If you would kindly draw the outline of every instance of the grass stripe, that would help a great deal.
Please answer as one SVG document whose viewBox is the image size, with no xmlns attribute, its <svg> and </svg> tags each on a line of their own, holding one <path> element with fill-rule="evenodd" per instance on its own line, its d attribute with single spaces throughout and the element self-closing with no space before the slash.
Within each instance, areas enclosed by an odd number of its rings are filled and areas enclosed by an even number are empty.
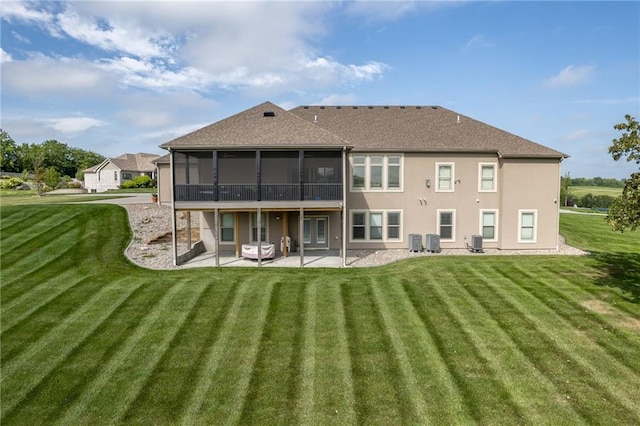
<svg viewBox="0 0 640 426">
<path fill-rule="evenodd" d="M 75 256 L 68 255 L 75 252 L 77 242 L 83 238 L 80 235 L 80 230 L 72 228 L 65 233 L 61 233 L 50 239 L 44 244 L 37 247 L 33 247 L 29 252 L 37 252 L 41 255 L 35 259 L 29 255 L 20 255 L 18 262 L 6 264 L 3 259 L 3 281 L 0 287 L 3 293 L 3 298 L 15 296 L 15 292 L 23 292 L 29 289 L 24 283 L 26 277 L 33 279 L 38 272 L 49 273 L 50 266 L 61 263 L 67 266 L 71 266 L 75 260 Z M 19 289 L 9 289 L 16 283 L 20 284 Z M 59 240 L 70 241 L 74 241 L 74 243 L 64 244 Z"/>
<path fill-rule="evenodd" d="M 191 282 L 185 279 L 173 285 L 160 301 L 150 309 L 148 314 L 104 367 L 99 375 L 88 386 L 60 420 L 60 424 L 96 423 L 100 422 L 119 423 L 129 405 L 137 396 L 160 359 L 167 349 L 191 310 L 204 290 L 205 286 L 200 286 L 193 290 L 184 288 Z M 152 333 L 155 328 L 165 330 L 160 334 Z"/>
<path fill-rule="evenodd" d="M 352 361 L 349 350 L 349 342 L 343 301 L 341 295 L 341 290 L 344 285 L 348 285 L 348 278 L 342 277 L 333 277 L 329 280 L 325 279 L 321 284 L 316 287 L 316 318 L 315 341 L 316 356 L 314 384 L 314 419 L 316 424 L 356 424 L 356 408 Z"/>
<path fill-rule="evenodd" d="M 71 215 L 67 215 L 59 214 L 45 220 L 33 227 L 29 228 L 29 235 L 26 239 L 23 233 L 14 234 L 15 238 L 8 237 L 2 242 L 3 246 L 3 251 L 6 255 L 2 263 L 13 263 L 12 257 L 18 255 L 22 256 L 29 251 L 31 247 L 40 245 L 38 243 L 46 239 L 48 241 L 56 237 L 63 235 L 75 227 L 76 223 L 75 218 L 80 216 L 81 212 L 77 212 Z M 55 222 L 51 223 L 52 219 L 60 219 Z"/>
<path fill-rule="evenodd" d="M 414 417 L 409 421 L 412 423 L 419 421 L 431 424 L 434 419 L 430 418 L 426 402 L 424 396 L 421 391 L 403 343 L 395 326 L 395 323 L 380 291 L 378 281 L 371 282 L 373 298 L 382 320 L 386 335 L 390 342 L 390 346 L 394 353 L 402 377 L 405 390 L 411 403 Z"/>
<path fill-rule="evenodd" d="M 279 282 L 280 276 L 276 274 L 274 278 L 269 278 L 267 282 L 262 282 L 258 293 L 252 303 L 245 305 L 241 316 L 235 325 L 236 329 L 233 334 L 234 338 L 230 346 L 227 361 L 219 373 L 219 381 L 227 385 L 213 388 L 211 397 L 214 404 L 209 408 L 211 417 L 224 419 L 223 423 L 230 424 L 236 424 L 240 423 L 248 397 L 250 385 L 254 376 L 261 343 L 267 327 L 267 318 L 271 311 L 274 290 L 274 286 Z M 229 358 L 233 354 L 236 358 Z"/>
<path fill-rule="evenodd" d="M 69 215 L 68 212 L 59 211 L 49 215 L 43 210 L 37 208 L 32 210 L 27 208 L 31 214 L 22 220 L 7 226 L 4 220 L 2 222 L 2 243 L 4 252 L 8 252 L 17 248 L 14 244 L 22 245 L 27 242 L 31 242 L 37 239 L 44 234 L 64 223 L 73 223 L 75 218 L 82 212 L 79 211 Z M 25 230 L 28 230 L 25 236 Z"/>
<path fill-rule="evenodd" d="M 407 357 L 414 366 L 413 371 L 420 387 L 424 389 L 421 393 L 427 401 L 428 417 L 433 419 L 435 423 L 445 423 L 450 424 L 469 423 L 473 421 L 473 417 L 466 407 L 467 403 L 458 384 L 458 380 L 454 375 L 445 359 L 449 355 L 443 351 L 442 345 L 433 334 L 436 330 L 421 316 L 406 290 L 404 278 L 398 277 L 396 282 L 381 289 L 388 308 L 396 319 L 396 329 L 403 341 L 407 351 Z"/>
<path fill-rule="evenodd" d="M 121 281 L 117 281 L 104 287 L 55 327 L 43 335 L 23 353 L 18 357 L 4 364 L 0 381 L 2 389 L 2 415 L 6 416 L 43 378 L 53 370 L 88 336 L 143 283 L 131 284 L 129 280 L 123 279 L 128 285 L 123 286 Z M 32 370 L 32 366 L 37 366 L 37 371 Z"/>
<path fill-rule="evenodd" d="M 315 386 L 316 334 L 316 297 L 318 280 L 310 282 L 306 287 L 305 298 L 304 326 L 302 336 L 303 340 L 301 352 L 300 381 L 298 385 L 298 395 L 295 406 L 295 417 L 300 425 L 310 425 L 315 424 L 314 390 Z"/>
<path fill-rule="evenodd" d="M 405 423 L 409 420 L 403 416 L 411 412 L 411 403 L 403 391 L 399 377 L 400 373 L 392 353 L 389 341 L 384 334 L 382 319 L 374 301 L 369 279 L 365 278 L 341 287 L 346 320 L 346 328 L 349 341 L 349 352 L 352 359 L 351 363 L 358 421 L 362 421 L 366 418 L 375 423 L 384 423 L 393 422 L 399 419 Z"/>
<path fill-rule="evenodd" d="M 525 290 L 511 282 L 505 283 L 518 292 L 517 296 L 494 282 L 495 278 L 489 279 L 475 268 L 472 273 L 497 295 L 513 307 L 527 323 L 545 337 L 557 352 L 561 352 L 564 359 L 571 360 L 572 364 L 579 367 L 583 372 L 582 378 L 608 393 L 611 399 L 614 399 L 640 419 L 640 406 L 637 399 L 640 394 L 640 378 L 637 373 L 620 364 L 603 350 L 589 339 L 583 337 L 578 333 L 562 318 Z M 612 382 L 609 377 L 628 377 L 627 386 L 620 387 L 617 382 Z M 549 318 L 545 324 L 540 318 Z M 525 308 L 523 301 L 527 302 Z"/>
<path fill-rule="evenodd" d="M 485 308 L 468 290 L 468 286 L 461 284 L 454 275 L 447 271 L 441 271 L 438 280 L 446 284 L 446 293 L 441 286 L 433 286 L 440 300 L 458 323 L 487 365 L 496 379 L 502 383 L 522 417 L 529 422 L 539 424 L 546 418 L 555 418 L 559 422 L 582 423 L 582 419 L 567 401 L 558 400 L 552 396 L 559 394 L 558 390 L 531 361 L 500 323 L 493 318 L 493 312 Z"/>
<path fill-rule="evenodd" d="M 2 327 L 1 335 L 22 322 L 35 312 L 41 309 L 77 285 L 90 281 L 92 277 L 83 277 L 77 278 L 77 274 L 72 270 L 66 270 L 63 274 L 56 276 L 53 280 L 46 282 L 42 282 L 40 285 L 32 287 L 31 291 L 24 293 L 7 303 L 3 302 L 2 307 L 2 311 L 0 315 Z"/>
<path fill-rule="evenodd" d="M 228 345 L 231 338 L 233 327 L 238 318 L 240 310 L 248 291 L 250 287 L 250 282 L 246 281 L 238 285 L 240 286 L 231 307 L 227 312 L 220 329 L 220 333 L 215 341 L 209 348 L 205 364 L 200 373 L 197 381 L 194 385 L 194 389 L 182 417 L 181 423 L 190 424 L 195 424 L 200 414 L 208 392 L 213 385 L 213 380 L 220 364 L 224 351 Z"/>
</svg>

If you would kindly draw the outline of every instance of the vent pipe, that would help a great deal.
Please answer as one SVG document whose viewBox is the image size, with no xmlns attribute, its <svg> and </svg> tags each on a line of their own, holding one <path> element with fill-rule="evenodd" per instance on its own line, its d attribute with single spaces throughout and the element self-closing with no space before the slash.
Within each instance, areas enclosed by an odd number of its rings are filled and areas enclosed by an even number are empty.
<svg viewBox="0 0 640 426">
<path fill-rule="evenodd" d="M 317 113 L 315 116 L 314 114 L 314 119 L 313 123 L 317 123 L 318 122 L 318 118 Z"/>
<path fill-rule="evenodd" d="M 457 119 L 456 123 L 459 124 L 460 124 L 461 120 L 460 122 L 460 117 L 461 116 L 457 115 Z"/>
</svg>

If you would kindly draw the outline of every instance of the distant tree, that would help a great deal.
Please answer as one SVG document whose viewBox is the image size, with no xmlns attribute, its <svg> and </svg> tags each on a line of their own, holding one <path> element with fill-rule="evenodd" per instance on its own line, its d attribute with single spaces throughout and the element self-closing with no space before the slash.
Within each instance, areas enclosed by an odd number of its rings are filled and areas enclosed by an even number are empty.
<svg viewBox="0 0 640 426">
<path fill-rule="evenodd" d="M 571 180 L 569 172 L 567 172 L 564 177 L 561 177 L 560 196 L 560 200 L 563 206 L 567 206 L 568 204 L 569 199 L 572 198 L 571 193 L 570 195 L 569 189 L 571 182 Z"/>
<path fill-rule="evenodd" d="M 618 197 L 610 208 L 608 213 L 607 220 L 612 226 L 614 230 L 622 232 L 628 228 L 633 232 L 640 224 L 640 146 L 639 123 L 635 118 L 629 115 L 625 115 L 626 122 L 620 123 L 613 126 L 617 130 L 622 131 L 622 135 L 617 139 L 613 139 L 609 152 L 616 161 L 623 157 L 628 161 L 634 161 L 639 167 L 639 171 L 631 174 L 630 178 L 624 180 L 624 186 L 622 195 Z"/>
<path fill-rule="evenodd" d="M 45 177 L 44 155 L 43 151 L 40 146 L 36 146 L 35 148 L 30 151 L 31 163 L 32 168 L 34 175 L 34 179 L 37 191 L 37 195 L 41 195 L 46 176 Z"/>
<path fill-rule="evenodd" d="M 52 167 L 49 167 L 44 170 L 44 183 L 48 186 L 54 188 L 60 183 L 61 179 L 60 173 L 58 172 L 56 168 Z"/>
<path fill-rule="evenodd" d="M 21 162 L 19 149 L 16 143 L 6 131 L 0 129 L 0 148 L 1 152 L 0 159 L 0 170 L 8 172 L 14 172 L 19 173 L 22 171 L 21 166 L 22 166 Z"/>
</svg>

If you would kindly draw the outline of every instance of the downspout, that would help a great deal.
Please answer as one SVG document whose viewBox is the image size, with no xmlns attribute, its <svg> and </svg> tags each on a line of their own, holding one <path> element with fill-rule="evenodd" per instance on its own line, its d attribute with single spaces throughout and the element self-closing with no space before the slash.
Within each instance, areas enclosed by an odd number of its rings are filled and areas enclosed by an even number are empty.
<svg viewBox="0 0 640 426">
<path fill-rule="evenodd" d="M 346 147 L 343 147 L 342 157 L 343 161 L 342 180 L 342 193 L 343 191 L 342 200 L 342 245 L 342 267 L 346 267 L 347 247 L 347 220 L 346 209 L 347 205 L 346 201 L 347 193 L 346 179 L 347 175 L 347 166 Z"/>
<path fill-rule="evenodd" d="M 178 255 L 177 250 L 177 225 L 176 221 L 175 200 L 175 171 L 174 164 L 175 166 L 174 158 L 175 152 L 169 148 L 170 154 L 170 166 L 171 174 L 170 172 L 171 198 L 172 222 L 172 232 L 173 258 L 173 262 L 174 266 L 178 266 L 177 259 Z"/>
</svg>

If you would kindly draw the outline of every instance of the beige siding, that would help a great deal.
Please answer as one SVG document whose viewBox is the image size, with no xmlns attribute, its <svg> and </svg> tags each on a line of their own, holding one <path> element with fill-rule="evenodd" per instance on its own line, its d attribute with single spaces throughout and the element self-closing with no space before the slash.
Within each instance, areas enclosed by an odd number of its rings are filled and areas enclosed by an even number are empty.
<svg viewBox="0 0 640 426">
<path fill-rule="evenodd" d="M 505 160 L 493 155 L 404 154 L 403 192 L 347 192 L 347 203 L 349 230 L 348 248 L 408 248 L 408 234 L 421 234 L 424 243 L 424 235 L 430 233 L 439 234 L 438 221 L 439 211 L 455 211 L 453 238 L 449 241 L 441 240 L 441 248 L 464 248 L 474 234 L 481 234 L 481 211 L 496 211 L 497 221 L 496 227 L 497 241 L 484 241 L 485 248 L 523 249 L 555 248 L 557 243 L 557 228 L 558 212 L 556 202 L 558 194 L 559 164 L 557 160 Z M 396 210 L 402 212 L 401 241 L 371 242 L 354 241 L 351 237 L 351 214 L 354 210 L 375 211 Z M 518 214 L 519 209 L 537 209 L 536 243 L 518 243 Z M 453 192 L 438 191 L 437 163 L 453 163 Z M 481 190 L 480 167 L 482 163 L 495 164 L 496 188 L 494 192 Z"/>
<path fill-rule="evenodd" d="M 171 183 L 171 173 L 170 164 L 158 164 L 157 166 L 158 172 L 157 181 L 159 202 L 169 204 L 171 203 L 171 196 L 172 192 Z"/>
</svg>

